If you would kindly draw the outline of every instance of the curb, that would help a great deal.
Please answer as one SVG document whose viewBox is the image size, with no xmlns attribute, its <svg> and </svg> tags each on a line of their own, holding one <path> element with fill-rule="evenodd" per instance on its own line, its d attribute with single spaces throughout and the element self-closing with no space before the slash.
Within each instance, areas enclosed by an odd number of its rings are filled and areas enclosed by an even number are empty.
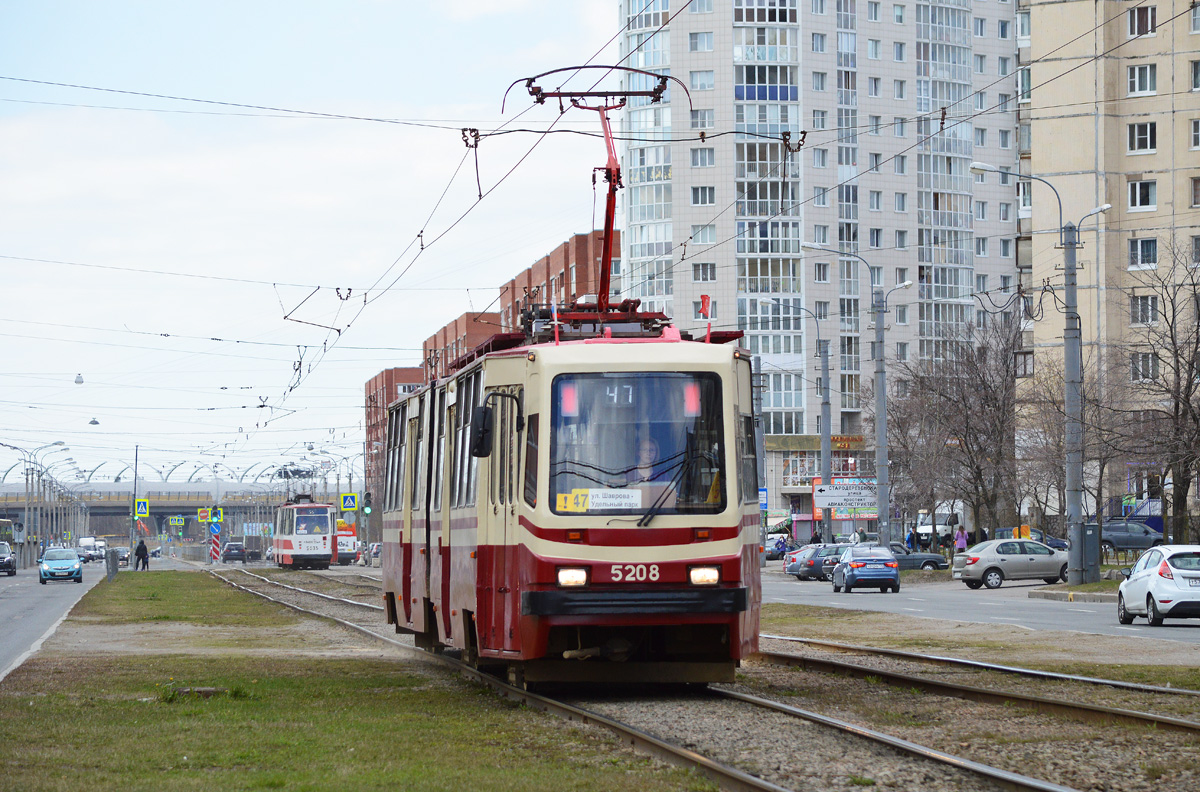
<svg viewBox="0 0 1200 792">
<path fill-rule="evenodd" d="M 1039 591 L 1035 590 L 1028 593 L 1029 598 L 1071 602 L 1116 603 L 1119 595 L 1114 594 L 1081 592 L 1049 591 Z"/>
</svg>

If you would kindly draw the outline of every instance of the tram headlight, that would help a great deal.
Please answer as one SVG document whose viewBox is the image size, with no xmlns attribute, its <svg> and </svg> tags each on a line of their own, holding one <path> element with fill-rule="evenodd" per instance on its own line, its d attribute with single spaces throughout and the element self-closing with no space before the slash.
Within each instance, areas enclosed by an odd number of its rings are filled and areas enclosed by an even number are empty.
<svg viewBox="0 0 1200 792">
<path fill-rule="evenodd" d="M 689 578 L 692 585 L 699 586 L 710 586 L 717 585 L 720 579 L 719 568 L 715 566 L 698 566 L 689 569 Z"/>
<path fill-rule="evenodd" d="M 561 567 L 557 569 L 557 582 L 560 587 L 580 587 L 587 585 L 588 573 L 587 568 L 575 567 Z"/>
</svg>

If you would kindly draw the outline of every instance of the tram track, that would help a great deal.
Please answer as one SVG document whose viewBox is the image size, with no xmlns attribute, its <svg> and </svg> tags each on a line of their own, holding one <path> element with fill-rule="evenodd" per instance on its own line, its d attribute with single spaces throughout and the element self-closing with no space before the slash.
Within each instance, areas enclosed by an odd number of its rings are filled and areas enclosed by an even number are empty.
<svg viewBox="0 0 1200 792">
<path fill-rule="evenodd" d="M 783 790 L 805 787 L 785 785 L 791 774 L 784 769 L 764 769 L 740 756 L 730 745 L 700 748 L 703 741 L 686 736 L 688 726 L 696 724 L 696 715 L 683 713 L 673 724 L 661 714 L 652 714 L 645 726 L 631 723 L 619 713 L 629 705 L 616 704 L 616 712 L 603 712 L 614 707 L 603 699 L 567 702 L 514 687 L 447 656 L 415 649 L 411 643 L 381 634 L 357 621 L 330 614 L 330 608 L 353 608 L 360 617 L 375 606 L 275 581 L 243 570 L 236 570 L 260 585 L 244 585 L 212 573 L 230 585 L 311 616 L 328 619 L 370 637 L 404 649 L 422 660 L 438 662 L 461 674 L 485 684 L 512 699 L 574 721 L 598 725 L 613 731 L 623 742 L 663 760 L 695 768 L 714 780 L 722 789 Z M 831 756 L 861 754 L 865 766 L 856 773 L 847 771 L 847 778 L 863 779 L 883 765 L 885 776 L 930 789 L 999 789 L 1064 792 L 1071 788 L 905 740 L 868 727 L 743 692 L 713 688 L 698 694 L 668 697 L 650 705 L 652 710 L 670 711 L 684 701 L 684 709 L 719 706 L 734 703 L 784 716 L 792 724 L 803 722 L 809 730 L 815 725 L 828 736 L 804 738 L 810 746 L 814 740 L 833 745 Z M 274 596 L 257 589 L 263 584 L 275 587 Z M 747 765 L 759 772 L 748 772 L 733 766 L 734 762 Z M 288 600 L 308 597 L 310 608 Z M 762 718 L 742 713 L 738 716 L 753 722 Z M 671 738 L 655 735 L 667 731 L 678 732 Z M 861 742 L 869 741 L 873 747 L 863 750 Z M 723 724 L 723 716 L 708 716 Z M 719 755 L 721 759 L 705 756 L 702 752 Z M 770 742 L 771 737 L 749 737 Z M 642 692 L 638 706 L 647 699 Z"/>
</svg>

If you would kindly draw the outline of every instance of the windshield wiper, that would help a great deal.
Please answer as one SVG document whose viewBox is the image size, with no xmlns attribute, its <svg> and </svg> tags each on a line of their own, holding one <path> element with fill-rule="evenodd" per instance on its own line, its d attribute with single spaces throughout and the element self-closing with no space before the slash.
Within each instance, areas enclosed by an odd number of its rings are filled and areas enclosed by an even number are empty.
<svg viewBox="0 0 1200 792">
<path fill-rule="evenodd" d="M 684 474 L 697 460 L 707 458 L 704 453 L 691 454 L 684 458 L 675 474 L 659 496 L 637 522 L 637 527 L 646 527 L 650 522 L 662 509 L 668 497 L 675 489 L 677 482 L 681 481 Z"/>
</svg>

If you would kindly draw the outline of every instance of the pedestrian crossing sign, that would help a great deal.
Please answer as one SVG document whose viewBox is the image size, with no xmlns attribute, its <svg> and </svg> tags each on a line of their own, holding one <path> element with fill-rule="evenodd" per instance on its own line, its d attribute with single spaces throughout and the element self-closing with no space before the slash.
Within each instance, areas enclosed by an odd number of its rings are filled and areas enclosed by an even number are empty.
<svg viewBox="0 0 1200 792">
<path fill-rule="evenodd" d="M 343 511 L 357 511 L 357 494 L 341 494 L 341 507 Z"/>
<path fill-rule="evenodd" d="M 148 499 L 135 499 L 135 514 L 139 517 L 145 517 L 149 516 Z"/>
</svg>

